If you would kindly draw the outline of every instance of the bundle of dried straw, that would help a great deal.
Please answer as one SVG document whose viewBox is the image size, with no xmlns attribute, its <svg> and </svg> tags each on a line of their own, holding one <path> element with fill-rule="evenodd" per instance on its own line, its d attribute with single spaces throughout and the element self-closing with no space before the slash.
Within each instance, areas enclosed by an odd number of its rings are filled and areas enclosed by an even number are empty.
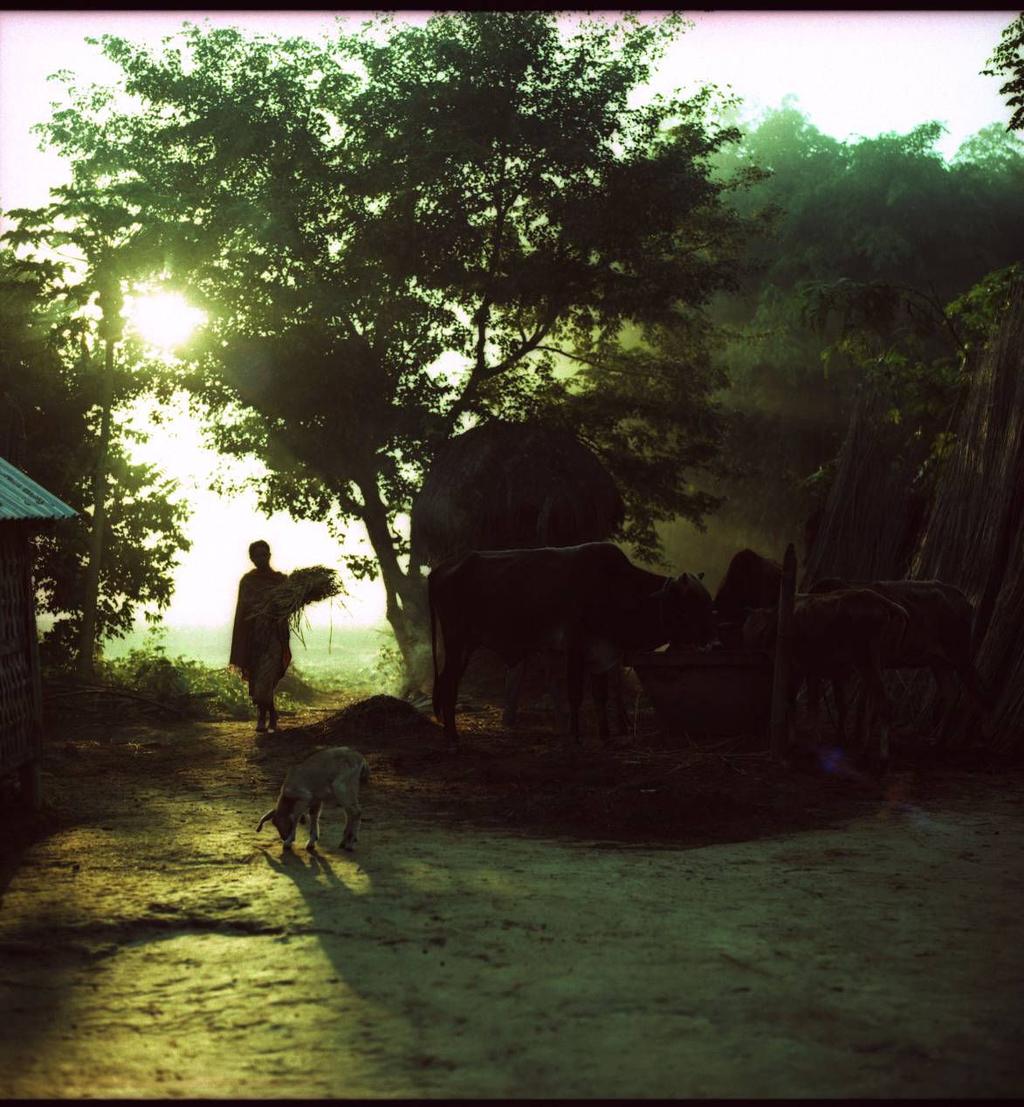
<svg viewBox="0 0 1024 1107">
<path fill-rule="evenodd" d="M 336 571 L 323 566 L 314 566 L 293 571 L 278 585 L 268 590 L 253 603 L 249 616 L 253 620 L 269 623 L 286 618 L 294 631 L 298 631 L 303 609 L 309 604 L 343 593 L 344 588 Z"/>
</svg>

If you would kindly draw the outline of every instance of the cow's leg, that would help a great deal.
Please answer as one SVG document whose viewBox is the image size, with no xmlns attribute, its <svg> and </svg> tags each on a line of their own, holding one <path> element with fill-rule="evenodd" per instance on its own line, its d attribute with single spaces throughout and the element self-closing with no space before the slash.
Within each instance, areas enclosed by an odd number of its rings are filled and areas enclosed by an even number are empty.
<svg viewBox="0 0 1024 1107">
<path fill-rule="evenodd" d="M 447 653 L 442 667 L 435 676 L 434 697 L 435 716 L 443 728 L 446 736 L 450 741 L 457 742 L 457 736 L 454 732 L 454 721 L 451 708 L 451 679 L 452 659 Z"/>
<path fill-rule="evenodd" d="M 869 690 L 862 677 L 861 670 L 855 670 L 859 679 L 855 686 L 853 710 L 854 717 L 852 728 L 852 750 L 861 755 L 866 748 L 867 740 L 867 735 L 870 729 L 870 721 L 868 709 Z"/>
<path fill-rule="evenodd" d="M 506 669 L 503 717 L 503 725 L 511 727 L 515 725 L 526 665 L 526 658 Z"/>
<path fill-rule="evenodd" d="M 833 676 L 832 685 L 837 717 L 837 739 L 840 746 L 846 746 L 846 723 L 849 705 L 847 681 L 845 675 L 838 673 Z"/>
<path fill-rule="evenodd" d="M 258 716 L 256 727 L 256 733 L 264 733 L 267 729 L 267 710 L 265 706 L 261 705 L 257 705 Z"/>
<path fill-rule="evenodd" d="M 609 686 L 612 702 L 612 711 L 615 724 L 615 733 L 619 735 L 626 735 L 629 731 L 629 722 L 624 700 L 625 694 L 625 678 L 624 669 L 621 664 L 617 664 L 609 673 Z"/>
<path fill-rule="evenodd" d="M 950 736 L 950 725 L 954 718 L 958 699 L 958 689 L 962 687 L 982 716 L 981 726 L 983 735 L 987 728 L 992 706 L 991 696 L 972 664 L 959 665 L 933 664 L 931 669 L 936 685 L 936 694 L 930 734 L 931 741 L 939 747 L 944 746 Z"/>
<path fill-rule="evenodd" d="M 456 707 L 460 675 L 459 666 L 452 664 L 446 668 L 442 697 L 444 715 L 443 719 L 444 731 L 450 745 L 454 748 L 459 747 L 459 737 L 456 725 Z"/>
<path fill-rule="evenodd" d="M 445 664 L 437 679 L 439 688 L 438 700 L 443 728 L 451 749 L 459 748 L 459 739 L 456 727 L 455 714 L 459 683 L 468 663 L 471 651 L 463 648 L 457 649 L 453 648 L 450 652 L 446 653 Z"/>
<path fill-rule="evenodd" d="M 943 743 L 948 724 L 951 718 L 957 695 L 956 683 L 951 669 L 942 665 L 932 665 L 931 670 L 936 686 L 935 696 L 930 724 L 929 741 L 940 745 Z"/>
<path fill-rule="evenodd" d="M 867 749 L 873 715 L 877 717 L 879 728 L 878 763 L 876 767 L 879 775 L 887 768 L 889 757 L 889 728 L 892 715 L 891 705 L 885 689 L 877 654 L 873 653 L 863 667 L 861 676 L 864 686 L 864 717 L 865 723 L 862 736 L 863 749 Z"/>
<path fill-rule="evenodd" d="M 609 744 L 608 701 L 608 694 L 609 676 L 608 672 L 592 674 L 591 681 L 593 698 L 598 718 L 598 727 L 600 740 L 605 745 Z"/>
<path fill-rule="evenodd" d="M 545 713 L 555 731 L 561 731 L 566 726 L 567 708 L 565 697 L 565 660 L 562 655 L 546 649 L 538 655 L 542 675 L 543 691 L 542 702 Z"/>
<path fill-rule="evenodd" d="M 584 680 L 584 659 L 582 649 L 570 647 L 567 650 L 567 684 L 569 704 L 570 728 L 570 734 L 576 744 L 581 744 L 579 720 L 580 707 L 582 700 Z"/>
<path fill-rule="evenodd" d="M 974 664 L 967 662 L 957 667 L 956 671 L 962 682 L 978 706 L 987 713 L 991 712 L 994 706 L 992 693 L 979 674 Z"/>
<path fill-rule="evenodd" d="M 810 730 L 815 744 L 820 746 L 823 740 L 822 725 L 822 713 L 823 681 L 820 675 L 815 674 L 807 676 L 807 704 Z"/>
</svg>

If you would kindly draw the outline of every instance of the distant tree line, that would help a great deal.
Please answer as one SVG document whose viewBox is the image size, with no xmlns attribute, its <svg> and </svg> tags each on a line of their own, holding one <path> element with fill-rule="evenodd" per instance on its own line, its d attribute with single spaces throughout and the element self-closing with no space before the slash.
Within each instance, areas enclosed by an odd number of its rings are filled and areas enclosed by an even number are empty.
<svg viewBox="0 0 1024 1107">
<path fill-rule="evenodd" d="M 907 133 L 843 142 L 822 133 L 791 103 L 769 113 L 715 160 L 730 175 L 752 164 L 767 174 L 731 199 L 745 218 L 759 212 L 771 218 L 771 232 L 749 242 L 750 272 L 738 292 L 717 297 L 709 315 L 728 335 L 717 356 L 731 383 L 726 398 L 730 430 L 722 457 L 730 475 L 711 485 L 726 501 L 717 518 L 726 521 L 731 543 L 751 541 L 777 548 L 803 535 L 805 523 L 828 490 L 831 463 L 839 450 L 856 392 L 867 380 L 892 390 L 891 417 L 935 435 L 957 393 L 966 347 L 984 331 L 985 291 L 999 287 L 998 273 L 1024 258 L 1024 141 L 996 123 L 965 141 L 949 163 L 936 151 L 942 125 L 927 122 Z"/>
</svg>

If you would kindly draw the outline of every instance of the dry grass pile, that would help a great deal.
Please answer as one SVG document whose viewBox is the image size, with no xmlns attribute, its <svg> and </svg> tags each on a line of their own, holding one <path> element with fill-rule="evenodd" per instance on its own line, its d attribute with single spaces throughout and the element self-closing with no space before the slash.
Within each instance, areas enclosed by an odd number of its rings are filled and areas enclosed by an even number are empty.
<svg viewBox="0 0 1024 1107">
<path fill-rule="evenodd" d="M 397 735 L 441 733 L 439 728 L 408 702 L 388 695 L 376 695 L 351 704 L 340 711 L 305 727 L 292 729 L 287 732 L 294 739 L 301 739 L 317 745 L 331 745 L 354 744 L 358 749 L 361 740 L 366 743 Z"/>
<path fill-rule="evenodd" d="M 920 530 L 928 500 L 922 491 L 914 480 L 927 454 L 928 440 L 909 438 L 903 428 L 886 418 L 892 402 L 880 389 L 865 389 L 856 402 L 813 548 L 809 550 L 802 579 L 804 588 L 818 579 L 835 576 L 861 580 L 901 579 L 906 575 Z"/>
</svg>

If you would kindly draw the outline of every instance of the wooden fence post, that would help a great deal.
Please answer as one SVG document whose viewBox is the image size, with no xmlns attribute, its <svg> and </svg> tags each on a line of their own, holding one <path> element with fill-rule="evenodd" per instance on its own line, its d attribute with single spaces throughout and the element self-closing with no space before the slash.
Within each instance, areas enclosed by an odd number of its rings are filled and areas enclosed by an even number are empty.
<svg viewBox="0 0 1024 1107">
<path fill-rule="evenodd" d="M 796 569 L 797 562 L 794 545 L 790 543 L 785 551 L 779 598 L 778 621 L 774 667 L 770 731 L 771 757 L 781 761 L 788 741 L 789 707 L 789 679 L 792 648 L 792 621 L 795 599 Z"/>
<path fill-rule="evenodd" d="M 26 582 L 26 632 L 29 668 L 31 679 L 31 742 L 33 757 L 21 770 L 22 795 L 28 808 L 37 812 L 42 806 L 41 767 L 43 740 L 43 716 L 41 674 L 35 606 L 36 594 L 34 582 L 31 548 L 26 534 L 25 548 L 26 556 L 25 574 Z"/>
</svg>

